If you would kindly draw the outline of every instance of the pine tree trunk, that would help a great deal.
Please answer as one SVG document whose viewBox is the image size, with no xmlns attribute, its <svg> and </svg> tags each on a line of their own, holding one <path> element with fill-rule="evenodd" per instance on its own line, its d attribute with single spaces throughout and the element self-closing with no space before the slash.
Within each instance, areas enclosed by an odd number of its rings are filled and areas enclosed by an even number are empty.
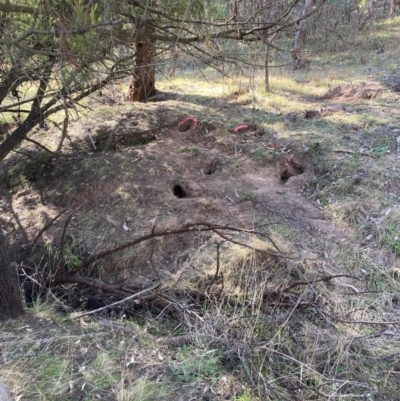
<svg viewBox="0 0 400 401">
<path fill-rule="evenodd" d="M 155 71 L 156 53 L 155 40 L 151 38 L 152 30 L 149 26 L 145 26 L 141 31 L 141 40 L 136 43 L 135 63 L 134 72 L 131 78 L 128 94 L 129 99 L 134 102 L 139 101 L 145 101 L 156 92 L 155 87 Z"/>
<path fill-rule="evenodd" d="M 5 237 L 0 229 L 0 321 L 18 317 L 24 313 L 17 274 L 10 264 L 9 256 Z"/>
</svg>

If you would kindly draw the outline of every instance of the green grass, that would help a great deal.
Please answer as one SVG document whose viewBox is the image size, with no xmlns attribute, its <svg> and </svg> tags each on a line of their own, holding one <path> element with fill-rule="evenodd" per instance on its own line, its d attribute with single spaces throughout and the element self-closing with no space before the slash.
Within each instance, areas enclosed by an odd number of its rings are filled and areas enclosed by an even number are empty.
<svg viewBox="0 0 400 401">
<path fill-rule="evenodd" d="M 242 195 L 242 200 L 246 202 L 248 201 L 253 203 L 253 204 L 257 203 L 257 198 L 255 194 L 250 191 L 244 191 L 244 193 Z"/>
<path fill-rule="evenodd" d="M 398 210 L 394 210 L 388 209 L 385 214 L 381 224 L 378 226 L 378 230 L 381 243 L 387 246 L 392 249 L 396 256 L 400 256 L 400 214 Z"/>
<path fill-rule="evenodd" d="M 221 362 L 222 355 L 220 351 L 214 350 L 202 353 L 198 353 L 198 350 L 192 350 L 184 346 L 177 354 L 177 361 L 171 364 L 171 368 L 175 381 L 185 383 L 187 383 L 205 380 L 215 383 L 223 374 L 223 368 Z"/>
<path fill-rule="evenodd" d="M 166 384 L 147 381 L 143 379 L 140 379 L 125 387 L 117 391 L 117 401 L 156 401 L 165 399 L 171 392 L 171 388 Z"/>
<path fill-rule="evenodd" d="M 45 399 L 52 399 L 49 397 L 58 397 L 67 392 L 69 386 L 68 385 L 71 375 L 71 366 L 69 360 L 56 356 L 50 357 L 46 355 L 38 358 L 35 364 L 37 369 L 36 374 L 36 382 L 32 382 L 34 389 Z"/>
<path fill-rule="evenodd" d="M 254 401 L 254 400 L 253 396 L 249 394 L 246 391 L 242 396 L 236 397 L 235 396 L 234 401 Z"/>
</svg>

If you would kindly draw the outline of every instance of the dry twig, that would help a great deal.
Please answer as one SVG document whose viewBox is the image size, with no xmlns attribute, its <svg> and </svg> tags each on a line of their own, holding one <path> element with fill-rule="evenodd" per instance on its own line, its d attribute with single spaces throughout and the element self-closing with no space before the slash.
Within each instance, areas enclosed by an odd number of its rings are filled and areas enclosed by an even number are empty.
<svg viewBox="0 0 400 401">
<path fill-rule="evenodd" d="M 158 288 L 158 287 L 162 284 L 158 283 L 138 293 L 136 293 L 125 298 L 121 300 L 105 306 L 88 312 L 83 313 L 73 316 L 73 318 L 79 318 L 88 315 L 96 313 L 109 308 L 126 302 L 139 297 Z"/>
</svg>

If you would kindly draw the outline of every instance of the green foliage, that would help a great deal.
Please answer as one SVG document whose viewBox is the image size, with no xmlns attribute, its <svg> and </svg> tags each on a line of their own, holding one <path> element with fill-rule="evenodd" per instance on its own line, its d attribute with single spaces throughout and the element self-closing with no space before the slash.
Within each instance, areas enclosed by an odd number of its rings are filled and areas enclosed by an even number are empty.
<svg viewBox="0 0 400 401">
<path fill-rule="evenodd" d="M 254 401 L 254 398 L 247 392 L 244 393 L 244 394 L 238 397 L 236 397 L 235 396 L 234 401 Z"/>
<path fill-rule="evenodd" d="M 31 382 L 37 393 L 42 397 L 41 399 L 47 400 L 54 399 L 49 397 L 56 397 L 66 393 L 71 374 L 70 360 L 59 357 L 46 355 L 41 355 L 33 362 L 37 370 L 33 374 L 36 378 Z M 36 379 L 40 378 L 40 380 Z"/>
<path fill-rule="evenodd" d="M 176 381 L 181 382 L 190 382 L 207 379 L 214 383 L 222 375 L 222 367 L 221 362 L 222 354 L 220 351 L 212 352 L 207 352 L 202 355 L 198 355 L 192 354 L 191 350 L 187 347 L 182 347 L 181 351 L 178 355 L 177 362 L 172 365 L 171 368 Z"/>
<path fill-rule="evenodd" d="M 196 157 L 197 156 L 199 155 L 199 149 L 195 147 L 194 147 L 190 149 L 190 153 L 191 155 Z"/>
<path fill-rule="evenodd" d="M 257 203 L 257 198 L 255 194 L 250 191 L 246 191 L 243 193 L 242 200 L 245 201 L 249 201 L 253 203 L 253 204 Z"/>
<path fill-rule="evenodd" d="M 396 256 L 400 256 L 400 218 L 389 219 L 389 221 L 383 224 L 383 226 L 381 229 L 381 240 L 383 244 L 391 248 L 396 255 Z"/>
<path fill-rule="evenodd" d="M 261 161 L 265 163 L 269 163 L 273 162 L 276 158 L 276 154 L 274 153 L 272 149 L 271 149 L 257 148 L 259 149 L 255 149 L 252 154 L 253 154 L 254 158 Z"/>
</svg>

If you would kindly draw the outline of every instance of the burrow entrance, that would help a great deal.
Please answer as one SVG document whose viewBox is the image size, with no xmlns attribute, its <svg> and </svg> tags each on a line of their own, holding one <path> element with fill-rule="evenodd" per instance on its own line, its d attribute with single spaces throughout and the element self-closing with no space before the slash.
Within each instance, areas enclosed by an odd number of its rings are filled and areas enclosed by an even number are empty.
<svg viewBox="0 0 400 401">
<path fill-rule="evenodd" d="M 175 184 L 173 187 L 173 192 L 174 196 L 175 196 L 180 199 L 183 198 L 187 197 L 187 193 L 186 192 L 180 184 Z"/>
<path fill-rule="evenodd" d="M 219 163 L 217 159 L 212 161 L 211 162 L 206 164 L 202 170 L 203 174 L 207 175 L 211 175 L 215 173 L 218 169 Z"/>
<path fill-rule="evenodd" d="M 304 169 L 302 165 L 298 162 L 294 160 L 293 161 L 293 156 L 289 156 L 284 159 L 279 165 L 279 175 L 282 182 L 285 182 L 290 178 L 304 173 Z"/>
</svg>

